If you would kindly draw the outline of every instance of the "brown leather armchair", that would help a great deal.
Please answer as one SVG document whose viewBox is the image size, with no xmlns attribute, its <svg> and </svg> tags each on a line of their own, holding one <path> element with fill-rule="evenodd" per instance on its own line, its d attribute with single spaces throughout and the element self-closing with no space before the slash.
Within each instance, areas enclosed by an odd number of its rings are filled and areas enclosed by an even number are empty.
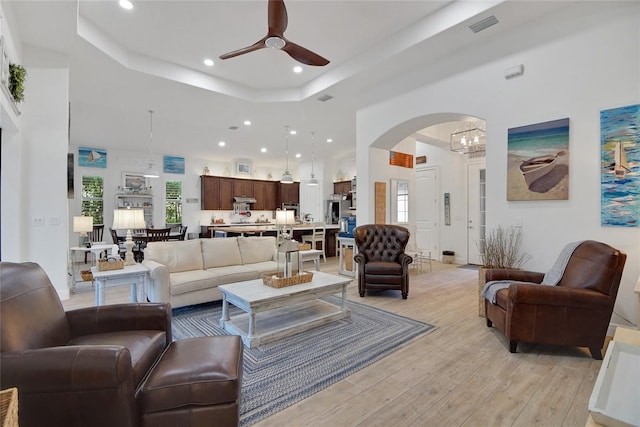
<svg viewBox="0 0 640 427">
<path fill-rule="evenodd" d="M 367 289 L 386 290 L 400 290 L 403 299 L 407 299 L 409 287 L 408 265 L 413 261 L 411 257 L 403 252 L 409 240 L 410 234 L 407 228 L 401 226 L 384 224 L 368 224 L 355 228 L 354 233 L 355 243 L 358 249 L 358 253 L 354 258 L 358 266 L 358 287 L 361 298 Z"/>
<path fill-rule="evenodd" d="M 136 396 L 147 375 L 172 340 L 170 306 L 166 304 L 125 304 L 94 307 L 65 312 L 56 291 L 42 268 L 36 263 L 12 263 L 2 262 L 0 267 L 0 381 L 2 388 L 17 387 L 19 394 L 19 414 L 21 426 L 137 426 L 141 422 Z"/>
<path fill-rule="evenodd" d="M 506 335 L 509 341 L 510 351 L 515 354 L 518 342 L 584 347 L 588 347 L 594 359 L 602 360 L 601 352 L 613 310 L 626 258 L 626 254 L 606 244 L 594 241 L 584 241 L 574 250 L 567 264 L 559 283 L 555 286 L 546 286 L 522 282 L 540 283 L 545 274 L 530 271 L 503 269 L 491 269 L 487 271 L 486 281 L 501 280 L 514 280 L 508 287 L 497 292 L 495 305 L 485 299 L 486 323 L 488 327 L 494 326 Z"/>
</svg>

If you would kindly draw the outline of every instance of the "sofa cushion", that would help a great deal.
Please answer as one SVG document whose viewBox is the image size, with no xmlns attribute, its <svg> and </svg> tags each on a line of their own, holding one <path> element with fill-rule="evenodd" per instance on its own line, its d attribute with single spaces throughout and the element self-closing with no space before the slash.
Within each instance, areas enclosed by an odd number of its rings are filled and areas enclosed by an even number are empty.
<svg viewBox="0 0 640 427">
<path fill-rule="evenodd" d="M 179 272 L 170 274 L 170 295 L 177 295 L 199 290 L 212 288 L 218 286 L 220 283 L 220 277 L 216 274 L 210 271 L 200 270 L 192 270 L 194 271 Z"/>
<path fill-rule="evenodd" d="M 228 238 L 220 238 L 202 239 L 202 249 L 203 265 L 204 269 L 234 265 L 240 265 L 242 262 L 240 251 L 236 237 L 230 237 Z"/>
<path fill-rule="evenodd" d="M 241 265 L 230 265 L 232 266 L 219 267 L 207 270 L 206 271 L 214 273 L 219 276 L 219 281 L 221 285 L 244 281 L 257 279 L 260 278 L 259 272 L 251 268 Z"/>
<path fill-rule="evenodd" d="M 269 236 L 263 236 L 259 237 L 238 237 L 237 240 L 242 259 L 242 264 L 251 264 L 273 260 L 275 252 L 275 237 Z"/>
<path fill-rule="evenodd" d="M 195 270 L 203 270 L 203 262 L 201 244 L 200 239 L 168 242 L 149 242 L 145 250 L 144 258 L 155 261 L 166 266 L 170 273 L 174 273 Z"/>
<path fill-rule="evenodd" d="M 262 262 L 244 265 L 245 267 L 249 268 L 254 271 L 258 272 L 258 273 L 261 278 L 262 273 L 267 273 L 274 272 L 278 271 L 278 263 L 275 261 L 266 261 Z M 284 264 L 280 262 L 280 270 L 284 269 Z"/>
</svg>

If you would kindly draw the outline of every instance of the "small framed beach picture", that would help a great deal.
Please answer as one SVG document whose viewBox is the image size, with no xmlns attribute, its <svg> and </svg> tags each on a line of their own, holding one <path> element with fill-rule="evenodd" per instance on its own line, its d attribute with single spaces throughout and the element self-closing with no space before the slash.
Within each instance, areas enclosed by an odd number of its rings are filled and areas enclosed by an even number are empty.
<svg viewBox="0 0 640 427">
<path fill-rule="evenodd" d="M 251 175 L 252 171 L 252 164 L 250 160 L 244 159 L 240 159 L 236 161 L 236 166 L 235 170 L 236 174 L 249 175 Z"/>
<path fill-rule="evenodd" d="M 163 173 L 181 174 L 185 174 L 185 161 L 184 157 L 170 156 L 165 155 L 163 158 Z"/>
<path fill-rule="evenodd" d="M 536 200 L 568 200 L 569 196 L 569 118 L 508 129 L 507 201 Z"/>
<path fill-rule="evenodd" d="M 145 193 L 147 190 L 147 180 L 142 174 L 138 173 L 126 172 L 122 172 L 123 180 L 123 189 L 128 193 Z"/>
<path fill-rule="evenodd" d="M 94 148 L 78 147 L 78 165 L 82 167 L 107 168 L 107 151 L 104 149 Z"/>
</svg>

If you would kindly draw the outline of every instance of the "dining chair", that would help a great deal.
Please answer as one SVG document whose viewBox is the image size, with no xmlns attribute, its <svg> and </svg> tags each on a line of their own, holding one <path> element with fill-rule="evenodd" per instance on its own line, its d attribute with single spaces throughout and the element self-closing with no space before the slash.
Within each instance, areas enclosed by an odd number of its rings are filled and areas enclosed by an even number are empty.
<svg viewBox="0 0 640 427">
<path fill-rule="evenodd" d="M 179 240 L 185 240 L 188 227 L 189 226 L 180 226 L 180 235 Z"/>
<path fill-rule="evenodd" d="M 90 244 L 98 243 L 102 243 L 103 241 L 104 224 L 94 224 L 92 232 L 88 233 L 89 239 Z M 84 257 L 84 263 L 87 264 L 89 252 L 85 252 Z M 105 251 L 104 254 L 107 255 L 107 251 Z"/>
<path fill-rule="evenodd" d="M 166 228 L 162 229 L 146 229 L 147 242 L 165 241 L 169 241 L 170 228 Z"/>
<path fill-rule="evenodd" d="M 326 230 L 325 227 L 325 223 L 313 223 L 313 229 L 312 234 L 302 236 L 302 242 L 311 244 L 312 249 L 317 249 L 317 243 L 321 241 L 322 247 L 322 255 L 324 262 L 326 262 L 325 239 Z"/>
</svg>

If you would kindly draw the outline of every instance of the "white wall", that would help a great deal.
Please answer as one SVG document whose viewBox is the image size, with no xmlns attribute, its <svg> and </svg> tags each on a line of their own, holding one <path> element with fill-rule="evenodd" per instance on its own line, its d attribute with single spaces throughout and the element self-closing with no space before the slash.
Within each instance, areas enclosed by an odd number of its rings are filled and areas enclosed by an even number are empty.
<svg viewBox="0 0 640 427">
<path fill-rule="evenodd" d="M 419 118 L 443 112 L 457 112 L 484 118 L 487 123 L 487 221 L 489 227 L 514 224 L 516 217 L 522 217 L 525 250 L 534 257 L 525 267 L 546 272 L 566 242 L 587 239 L 604 241 L 627 253 L 628 257 L 614 313 L 613 323 L 635 322 L 638 299 L 633 290 L 640 271 L 640 232 L 639 228 L 600 227 L 600 166 L 599 115 L 601 110 L 640 103 L 640 39 L 639 35 L 640 3 L 583 2 L 567 8 L 486 43 L 486 61 L 411 92 L 361 110 L 357 113 L 357 153 L 368 153 L 357 157 L 357 175 L 371 185 L 373 172 L 377 166 L 369 151 L 369 146 L 390 147 L 403 135 L 408 135 L 418 129 Z M 567 201 L 506 202 L 507 128 L 570 117 L 570 193 Z M 370 222 L 373 216 L 373 202 L 368 193 L 359 194 L 358 215 L 359 223 Z M 504 80 L 504 69 L 516 64 L 525 64 L 524 76 L 511 80 Z M 467 52 L 461 52 L 462 58 L 452 58 L 451 63 L 461 62 Z M 537 38 L 543 41 L 534 45 L 529 41 Z"/>
</svg>

